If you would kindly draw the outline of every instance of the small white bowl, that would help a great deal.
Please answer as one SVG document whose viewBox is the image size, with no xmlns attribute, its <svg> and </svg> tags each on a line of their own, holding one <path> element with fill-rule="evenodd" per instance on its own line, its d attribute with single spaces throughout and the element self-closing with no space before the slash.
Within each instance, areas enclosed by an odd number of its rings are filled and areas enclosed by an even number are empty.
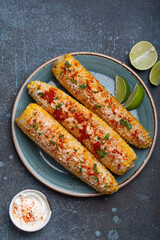
<svg viewBox="0 0 160 240">
<path fill-rule="evenodd" d="M 47 199 L 47 198 L 43 193 L 33 189 L 27 189 L 25 190 L 20 192 L 16 195 L 15 195 L 10 204 L 9 209 L 9 215 L 11 220 L 15 226 L 21 230 L 28 232 L 34 232 L 39 230 L 46 226 L 46 225 L 49 221 L 52 213 L 50 204 Z M 47 213 L 47 215 L 45 221 L 41 223 L 37 226 L 33 226 L 33 229 L 32 226 L 28 226 L 26 223 L 26 225 L 24 228 L 22 223 L 22 225 L 20 225 L 20 221 L 16 220 L 16 219 L 13 214 L 13 205 L 16 199 L 17 199 L 22 195 L 28 193 L 26 192 L 33 194 L 33 196 L 36 196 L 43 201 L 44 204 L 45 202 Z M 24 223 L 23 220 L 22 222 Z M 27 228 L 28 227 L 28 230 Z"/>
</svg>

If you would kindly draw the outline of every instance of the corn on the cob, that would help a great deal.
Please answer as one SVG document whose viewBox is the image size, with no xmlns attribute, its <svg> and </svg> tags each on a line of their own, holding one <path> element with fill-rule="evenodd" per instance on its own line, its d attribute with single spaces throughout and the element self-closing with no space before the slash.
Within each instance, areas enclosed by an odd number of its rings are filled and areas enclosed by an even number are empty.
<svg viewBox="0 0 160 240">
<path fill-rule="evenodd" d="M 145 148 L 151 145 L 151 139 L 148 132 L 145 130 L 138 120 L 127 111 L 99 82 L 96 78 L 81 65 L 72 55 L 66 54 L 60 58 L 56 61 L 52 70 L 54 75 L 65 88 L 76 98 L 81 102 L 88 108 L 95 113 L 101 118 L 110 126 L 122 137 L 129 143 L 137 147 L 141 148 Z"/>
<path fill-rule="evenodd" d="M 23 131 L 26 134 L 35 142 L 45 151 L 54 158 L 67 169 L 71 172 L 94 188 L 98 191 L 104 194 L 110 194 L 118 190 L 118 184 L 110 172 L 77 140 L 66 130 L 50 115 L 41 107 L 36 104 L 30 104 L 20 116 L 16 120 L 17 124 Z"/>
<path fill-rule="evenodd" d="M 133 161 L 136 160 L 136 155 L 126 142 L 111 128 L 102 120 L 96 115 L 75 100 L 71 97 L 62 91 L 49 84 L 43 82 L 37 81 L 33 81 L 28 84 L 29 93 L 39 105 L 40 105 L 57 120 L 71 133 L 86 147 L 109 169 L 116 174 L 121 175 L 125 173 L 129 169 L 134 166 Z"/>
</svg>

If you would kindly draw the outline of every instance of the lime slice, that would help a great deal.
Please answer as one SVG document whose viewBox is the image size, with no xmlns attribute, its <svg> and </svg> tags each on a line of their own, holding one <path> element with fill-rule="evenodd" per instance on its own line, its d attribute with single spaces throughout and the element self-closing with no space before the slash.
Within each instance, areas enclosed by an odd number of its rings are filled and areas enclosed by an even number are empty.
<svg viewBox="0 0 160 240">
<path fill-rule="evenodd" d="M 128 83 L 127 80 L 117 75 L 116 76 L 116 86 L 115 97 L 119 103 L 123 103 L 128 99 L 130 92 L 130 88 Z"/>
<path fill-rule="evenodd" d="M 150 72 L 149 79 L 152 84 L 156 86 L 158 86 L 160 83 L 160 61 L 158 61 L 153 67 Z"/>
<path fill-rule="evenodd" d="M 140 84 L 137 83 L 134 88 L 127 101 L 125 102 L 124 107 L 128 110 L 132 110 L 139 107 L 143 101 L 145 94 L 145 92 L 143 88 Z"/>
<path fill-rule="evenodd" d="M 131 63 L 136 69 L 141 70 L 145 70 L 151 68 L 156 62 L 158 58 L 158 56 L 154 46 L 149 42 L 145 41 L 141 41 L 139 42 L 133 46 L 129 54 L 129 58 Z"/>
</svg>

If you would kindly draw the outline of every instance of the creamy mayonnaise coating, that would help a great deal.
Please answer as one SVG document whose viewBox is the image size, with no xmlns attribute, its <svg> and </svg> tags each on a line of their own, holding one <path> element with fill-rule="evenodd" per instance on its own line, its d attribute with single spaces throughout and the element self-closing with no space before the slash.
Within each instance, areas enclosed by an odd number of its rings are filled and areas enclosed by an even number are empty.
<svg viewBox="0 0 160 240">
<path fill-rule="evenodd" d="M 51 211 L 48 202 L 44 196 L 40 194 L 36 191 L 28 190 L 30 191 L 25 191 L 21 193 L 15 199 L 12 206 L 12 215 L 16 225 L 22 229 L 30 231 L 33 231 L 39 229 L 47 221 L 51 214 Z"/>
</svg>

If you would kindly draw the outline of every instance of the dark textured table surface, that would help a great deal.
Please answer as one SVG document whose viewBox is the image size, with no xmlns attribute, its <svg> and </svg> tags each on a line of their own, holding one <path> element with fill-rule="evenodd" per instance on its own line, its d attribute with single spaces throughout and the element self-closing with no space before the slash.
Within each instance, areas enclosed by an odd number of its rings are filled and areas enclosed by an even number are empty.
<svg viewBox="0 0 160 240">
<path fill-rule="evenodd" d="M 143 40 L 150 41 L 156 48 L 160 56 L 160 0 L 137 0 L 133 1 L 125 0 L 83 0 L 64 1 L 46 0 L 18 1 L 0 0 L 0 39 L 1 43 L 0 52 L 1 59 L 0 68 L 1 72 L 0 95 L 0 127 L 1 131 L 0 146 L 0 240 L 25 239 L 36 239 L 41 240 L 46 239 L 65 240 L 160 240 L 160 144 L 158 139 L 153 153 L 146 167 L 134 180 L 117 193 L 111 196 L 104 196 L 93 198 L 79 198 L 63 195 L 48 188 L 35 179 L 24 166 L 17 153 L 14 146 L 11 133 L 11 117 L 13 105 L 17 94 L 21 86 L 26 79 L 35 69 L 48 60 L 66 52 L 83 51 L 99 52 L 114 57 L 130 66 L 128 54 L 132 46 L 137 42 Z M 52 218 L 44 229 L 35 233 L 26 233 L 19 230 L 11 223 L 8 214 L 9 203 L 15 194 L 26 188 L 33 188 L 44 192 L 50 199 L 53 209 Z M 159 117 L 160 111 L 160 87 L 155 87 L 150 84 L 148 79 L 149 71 L 136 71 L 148 87 L 154 99 Z"/>
</svg>

